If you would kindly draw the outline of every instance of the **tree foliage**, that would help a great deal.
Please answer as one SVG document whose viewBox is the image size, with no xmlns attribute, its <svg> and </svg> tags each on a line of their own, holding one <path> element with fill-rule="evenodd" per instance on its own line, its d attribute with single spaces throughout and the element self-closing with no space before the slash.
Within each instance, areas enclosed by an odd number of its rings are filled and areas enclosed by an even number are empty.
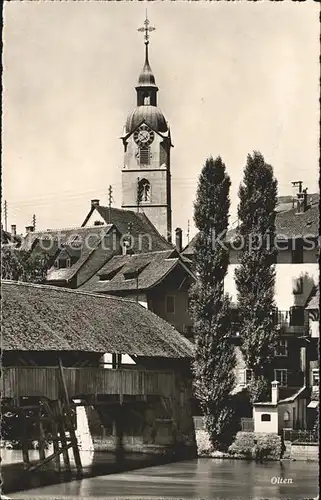
<svg viewBox="0 0 321 500">
<path fill-rule="evenodd" d="M 49 265 L 49 258 L 47 254 L 43 252 L 39 253 L 18 249 L 10 245 L 2 245 L 1 250 L 1 278 L 9 280 L 20 281 L 35 283 L 43 283 L 46 278 Z"/>
<path fill-rule="evenodd" d="M 275 308 L 274 298 L 275 270 L 273 263 L 276 252 L 275 245 L 275 211 L 277 200 L 277 182 L 274 177 L 272 167 L 265 163 L 263 156 L 258 152 L 254 152 L 252 156 L 248 155 L 243 181 L 239 190 L 239 200 L 238 214 L 239 224 L 238 233 L 242 245 L 240 251 L 240 265 L 235 272 L 235 277 L 238 296 L 238 305 L 241 323 L 242 351 L 247 367 L 252 370 L 253 376 L 250 388 L 252 401 L 258 400 L 263 397 L 267 397 L 272 376 L 271 365 L 274 356 L 277 334 L 273 319 L 273 312 Z"/>
<path fill-rule="evenodd" d="M 191 291 L 191 312 L 193 320 L 196 352 L 194 366 L 194 380 L 195 392 L 205 417 L 206 424 L 213 446 L 219 449 L 224 449 L 230 438 L 229 425 L 233 415 L 230 397 L 235 382 L 233 369 L 235 365 L 234 349 L 229 342 L 228 337 L 230 329 L 229 312 L 230 304 L 228 296 L 224 294 L 224 278 L 226 274 L 229 261 L 228 251 L 225 246 L 216 242 L 216 237 L 227 230 L 230 204 L 229 195 L 230 179 L 226 172 L 225 166 L 220 157 L 216 159 L 210 158 L 206 160 L 199 179 L 196 201 L 194 205 L 194 221 L 199 232 L 195 240 L 194 267 L 197 280 Z"/>
</svg>

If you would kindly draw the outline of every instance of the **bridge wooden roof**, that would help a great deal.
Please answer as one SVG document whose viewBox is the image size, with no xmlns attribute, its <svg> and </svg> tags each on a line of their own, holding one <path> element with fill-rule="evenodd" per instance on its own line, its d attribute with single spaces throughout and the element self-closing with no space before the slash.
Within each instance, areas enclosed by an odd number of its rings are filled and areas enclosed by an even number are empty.
<svg viewBox="0 0 321 500">
<path fill-rule="evenodd" d="M 104 353 L 111 352 L 146 357 L 189 358 L 193 356 L 193 345 L 168 323 L 136 302 L 126 299 L 50 286 L 2 281 L 2 350 L 49 351 L 78 351 Z"/>
</svg>

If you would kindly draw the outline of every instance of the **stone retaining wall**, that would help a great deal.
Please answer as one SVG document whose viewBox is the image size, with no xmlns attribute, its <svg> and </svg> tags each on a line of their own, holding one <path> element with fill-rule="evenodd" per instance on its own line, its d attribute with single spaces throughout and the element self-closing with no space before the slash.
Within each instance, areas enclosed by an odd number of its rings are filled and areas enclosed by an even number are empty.
<svg viewBox="0 0 321 500">
<path fill-rule="evenodd" d="M 301 444 L 292 443 L 291 446 L 290 455 L 291 459 L 296 460 L 305 460 L 318 461 L 319 457 L 319 447 L 317 443 Z"/>
</svg>

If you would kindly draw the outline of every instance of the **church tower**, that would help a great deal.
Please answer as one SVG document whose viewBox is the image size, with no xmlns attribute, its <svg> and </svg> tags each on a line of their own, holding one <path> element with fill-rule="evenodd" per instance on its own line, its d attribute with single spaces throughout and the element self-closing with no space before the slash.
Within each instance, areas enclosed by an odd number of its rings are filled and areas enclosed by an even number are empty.
<svg viewBox="0 0 321 500">
<path fill-rule="evenodd" d="M 136 86 L 137 100 L 137 107 L 128 115 L 124 129 L 122 139 L 124 147 L 124 162 L 122 170 L 122 208 L 139 212 L 145 214 L 163 236 L 170 241 L 172 229 L 171 198 L 170 152 L 172 145 L 169 127 L 161 111 L 157 106 L 157 96 L 158 88 L 155 82 L 155 78 L 149 63 L 149 33 L 155 29 L 149 25 L 147 16 L 143 27 L 138 30 L 144 32 L 145 56 L 145 62 Z"/>
</svg>

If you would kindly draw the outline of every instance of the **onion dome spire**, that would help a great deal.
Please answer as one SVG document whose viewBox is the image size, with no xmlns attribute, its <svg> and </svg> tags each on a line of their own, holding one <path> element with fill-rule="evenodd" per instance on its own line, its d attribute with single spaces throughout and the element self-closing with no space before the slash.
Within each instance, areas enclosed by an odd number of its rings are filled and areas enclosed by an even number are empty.
<svg viewBox="0 0 321 500">
<path fill-rule="evenodd" d="M 149 63 L 149 55 L 148 51 L 149 45 L 150 32 L 155 30 L 155 27 L 150 26 L 150 22 L 147 16 L 147 10 L 146 13 L 146 18 L 144 22 L 144 26 L 137 30 L 144 33 L 145 55 L 145 62 L 142 70 L 139 76 L 138 83 L 136 88 L 137 94 L 137 106 L 148 105 L 157 106 L 157 94 L 158 88 L 155 82 L 155 78 Z"/>
</svg>

